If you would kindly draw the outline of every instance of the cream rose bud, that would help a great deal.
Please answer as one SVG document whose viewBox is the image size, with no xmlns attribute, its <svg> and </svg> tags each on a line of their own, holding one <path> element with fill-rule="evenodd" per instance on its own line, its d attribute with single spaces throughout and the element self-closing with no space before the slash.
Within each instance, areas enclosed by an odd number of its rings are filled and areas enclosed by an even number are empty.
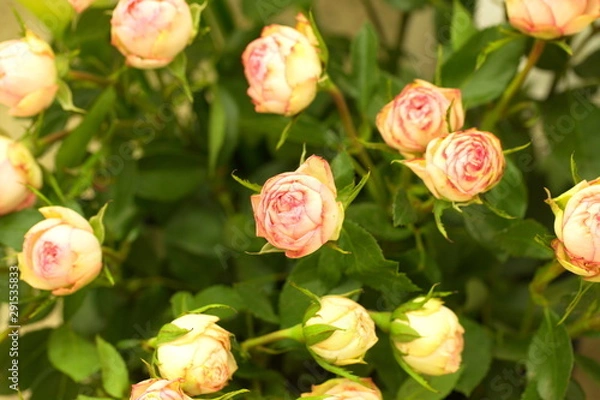
<svg viewBox="0 0 600 400">
<path fill-rule="evenodd" d="M 553 39 L 574 34 L 580 32 L 600 16 L 600 0 L 506 0 L 507 13 L 511 25 L 525 34 L 542 39 Z"/>
<path fill-rule="evenodd" d="M 214 316 L 201 314 L 188 314 L 176 319 L 171 323 L 179 327 L 190 331 L 170 342 L 164 343 L 157 346 L 157 356 L 159 372 L 162 377 L 171 380 L 181 379 L 181 387 L 188 394 L 192 396 L 216 392 L 225 387 L 238 367 L 231 351 L 230 333 L 216 324 L 219 318 Z"/>
<path fill-rule="evenodd" d="M 452 133 L 444 137 L 434 139 L 428 144 L 424 157 L 403 162 L 415 173 L 420 177 L 431 192 L 436 198 L 454 202 L 467 202 L 473 200 L 479 195 L 491 189 L 502 179 L 506 163 L 501 144 L 498 138 L 491 133 L 471 129 L 466 131 Z"/>
<path fill-rule="evenodd" d="M 318 356 L 332 364 L 341 366 L 351 364 L 362 363 L 366 352 L 378 341 L 375 331 L 375 325 L 365 308 L 356 302 L 342 296 L 331 295 L 322 297 L 315 313 L 310 308 L 306 317 L 310 316 L 304 323 L 303 331 L 310 349 Z M 336 328 L 330 336 L 323 340 L 311 344 L 314 326 L 326 325 Z"/>
<path fill-rule="evenodd" d="M 88 221 L 74 211 L 63 207 L 53 206 L 38 209 L 45 219 L 35 225 L 25 234 L 23 250 L 18 256 L 21 279 L 33 287 L 44 290 L 51 290 L 53 294 L 59 296 L 71 294 L 89 283 L 97 277 L 102 268 L 102 255 L 101 246 Z"/>
<path fill-rule="evenodd" d="M 594 282 L 600 282 L 600 221 L 597 216 L 600 215 L 600 178 L 592 181 L 582 181 L 570 190 L 556 198 L 547 200 L 555 215 L 554 229 L 557 237 L 552 243 L 557 259 L 562 266 L 573 273 L 581 276 L 586 280 Z"/>
<path fill-rule="evenodd" d="M 404 313 L 406 319 L 397 318 L 391 322 L 391 338 L 395 346 L 402 355 L 404 361 L 416 371 L 423 374 L 435 376 L 453 373 L 457 371 L 461 364 L 461 358 L 463 347 L 463 336 L 464 330 L 453 311 L 444 306 L 440 299 L 431 298 L 419 309 Z M 403 341 L 405 336 L 400 340 L 394 337 L 395 324 L 407 325 L 415 331 L 420 337 L 408 342 Z M 423 301 L 421 297 L 414 301 Z"/>
<path fill-rule="evenodd" d="M 17 40 L 9 40 L 0 43 L 0 104 L 10 107 L 9 114 L 18 117 L 27 117 L 34 116 L 50 106 L 53 101 L 58 90 L 57 77 L 57 71 L 55 63 L 55 56 L 50 46 L 29 30 L 24 38 Z"/>
<path fill-rule="evenodd" d="M 260 37 L 249 44 L 243 53 L 242 58 L 245 76 L 249 84 L 248 93 L 254 103 L 256 112 L 263 113 L 271 113 L 289 116 L 295 115 L 310 105 L 317 93 L 318 80 L 322 72 L 321 62 L 316 49 L 311 42 L 312 38 L 308 38 L 296 29 L 280 25 L 271 25 L 264 28 Z"/>
<path fill-rule="evenodd" d="M 38 165 L 30 152 L 25 146 L 6 137 L 0 136 L 0 182 L 2 182 L 2 188 L 0 191 L 0 216 L 32 206 L 35 202 L 35 194 L 31 192 L 27 186 L 31 186 L 38 190 L 42 185 L 42 173 Z"/>
<path fill-rule="evenodd" d="M 256 226 L 256 235 L 265 238 L 272 246 L 285 251 L 286 257 L 297 258 L 313 253 L 330 240 L 338 240 L 344 217 L 344 211 L 342 203 L 336 201 L 337 192 L 330 167 L 326 160 L 318 156 L 312 155 L 294 172 L 282 173 L 267 180 L 259 194 L 251 196 L 251 200 Z"/>
<path fill-rule="evenodd" d="M 75 10 L 77 13 L 81 13 L 86 9 L 93 3 L 97 0 L 68 0 L 68 1 Z"/>
<path fill-rule="evenodd" d="M 376 118 L 376 125 L 386 143 L 391 147 L 397 150 L 407 158 L 412 158 L 424 152 L 429 142 L 434 139 L 460 129 L 464 123 L 464 113 L 460 89 L 441 88 L 422 80 L 414 80 L 416 81 L 406 86 L 399 95 L 379 112 Z"/>
<path fill-rule="evenodd" d="M 313 386 L 311 392 L 302 394 L 301 397 L 323 396 L 323 400 L 382 400 L 383 398 L 380 391 L 369 377 L 360 379 L 360 383 L 343 378 L 339 378 L 337 379 L 332 379 L 322 384 Z"/>
<path fill-rule="evenodd" d="M 181 388 L 180 381 L 178 380 L 150 379 L 132 385 L 130 400 L 194 400 L 185 394 Z"/>
<path fill-rule="evenodd" d="M 194 33 L 193 21 L 190 9 L 185 0 L 120 0 L 113 12 L 111 23 L 111 43 L 126 57 L 126 63 L 130 66 L 141 69 L 151 69 L 163 67 L 169 64 L 187 45 L 192 40 Z"/>
</svg>

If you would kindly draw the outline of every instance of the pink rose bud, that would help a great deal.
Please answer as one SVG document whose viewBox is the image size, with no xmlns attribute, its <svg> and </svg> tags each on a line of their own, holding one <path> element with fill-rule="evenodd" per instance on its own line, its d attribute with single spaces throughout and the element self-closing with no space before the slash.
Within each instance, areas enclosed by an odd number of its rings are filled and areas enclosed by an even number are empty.
<svg viewBox="0 0 600 400">
<path fill-rule="evenodd" d="M 132 385 L 130 400 L 194 400 L 185 394 L 181 388 L 179 380 L 149 379 Z"/>
<path fill-rule="evenodd" d="M 308 38 L 296 29 L 290 27 L 278 25 L 271 25 L 264 28 L 260 38 L 253 41 L 246 48 L 242 56 L 245 76 L 249 84 L 248 94 L 254 103 L 256 112 L 263 113 L 272 113 L 290 116 L 297 114 L 308 106 L 316 96 L 318 81 L 322 71 L 321 63 L 316 49 L 311 42 L 312 38 Z"/>
<path fill-rule="evenodd" d="M 322 396 L 323 399 L 330 400 L 382 400 L 383 398 L 381 393 L 370 378 L 364 378 L 360 379 L 360 383 L 344 378 L 338 378 L 329 380 L 322 384 L 313 386 L 311 392 L 302 394 L 300 398 L 305 397 Z"/>
<path fill-rule="evenodd" d="M 34 116 L 50 106 L 53 101 L 58 90 L 57 77 L 57 72 L 54 53 L 49 45 L 28 30 L 24 38 L 17 40 L 9 40 L 0 43 L 0 103 L 10 107 L 9 114 L 18 117 L 27 117 Z"/>
<path fill-rule="evenodd" d="M 2 182 L 2 187 L 0 191 L 0 215 L 4 215 L 16 211 L 32 206 L 35 202 L 35 194 L 28 189 L 28 185 L 37 189 L 41 188 L 42 184 L 42 173 L 38 165 L 28 149 L 23 145 L 8 138 L 0 136 L 0 182 Z"/>
<path fill-rule="evenodd" d="M 67 208 L 56 206 L 40 208 L 40 212 L 46 219 L 36 224 L 25 234 L 23 250 L 18 256 L 21 279 L 28 283 L 32 287 L 44 290 L 52 290 L 52 294 L 58 296 L 68 295 L 80 289 L 95 279 L 102 270 L 102 255 L 101 246 L 88 221 L 74 211 Z"/>
<path fill-rule="evenodd" d="M 432 298 L 425 303 L 422 308 L 406 312 L 403 318 L 394 319 L 391 326 L 392 332 L 391 338 L 395 346 L 400 352 L 404 361 L 416 371 L 427 375 L 436 376 L 457 372 L 461 364 L 464 341 L 463 336 L 464 330 L 453 311 L 443 305 L 442 299 Z M 410 341 L 405 341 L 405 336 L 400 340 L 394 337 L 395 324 L 410 326 L 420 337 Z M 414 301 L 423 301 L 421 297 Z"/>
<path fill-rule="evenodd" d="M 498 138 L 491 133 L 471 129 L 466 131 L 456 132 L 443 137 L 434 139 L 428 144 L 424 158 L 415 159 L 404 162 L 412 171 L 420 177 L 431 192 L 436 198 L 454 202 L 466 202 L 476 199 L 478 195 L 488 191 L 502 179 L 506 163 L 501 144 Z"/>
<path fill-rule="evenodd" d="M 362 363 L 366 353 L 378 340 L 376 334 L 374 322 L 369 315 L 366 309 L 356 302 L 342 296 L 330 295 L 320 298 L 320 307 L 317 312 L 304 323 L 304 335 L 309 341 L 309 327 L 316 325 L 329 325 L 337 329 L 328 338 L 308 346 L 315 354 L 332 364 L 341 366 Z"/>
<path fill-rule="evenodd" d="M 573 188 L 554 199 L 547 199 L 555 215 L 554 229 L 557 237 L 552 243 L 558 262 L 566 269 L 573 273 L 581 276 L 586 280 L 600 283 L 600 221 L 598 217 L 600 213 L 600 178 L 592 181 L 582 181 Z"/>
<path fill-rule="evenodd" d="M 600 0 L 506 0 L 507 13 L 511 24 L 517 29 L 527 35 L 542 39 L 554 39 L 564 36 L 572 35 L 581 31 L 589 25 L 600 16 Z"/>
<path fill-rule="evenodd" d="M 376 124 L 385 142 L 391 147 L 397 150 L 407 158 L 412 158 L 424 152 L 429 142 L 435 138 L 443 136 L 461 128 L 464 123 L 464 114 L 460 89 L 441 88 L 422 80 L 414 80 L 416 81 L 406 86 L 398 96 L 381 110 L 376 118 Z"/>
<path fill-rule="evenodd" d="M 336 201 L 337 192 L 330 166 L 323 158 L 312 155 L 294 172 L 283 173 L 269 179 L 262 188 L 260 194 L 251 196 L 251 200 L 256 226 L 256 235 L 265 238 L 274 247 L 285 251 L 286 257 L 297 258 L 313 253 L 329 240 L 336 241 L 339 237 L 344 217 L 344 211 L 342 203 Z"/>
<path fill-rule="evenodd" d="M 231 351 L 230 333 L 216 324 L 219 318 L 215 316 L 200 314 L 187 314 L 170 322 L 178 327 L 189 330 L 189 332 L 169 342 L 161 344 L 157 347 L 157 356 L 159 372 L 162 377 L 171 380 L 181 379 L 181 388 L 188 394 L 194 396 L 216 392 L 225 387 L 238 367 Z"/>
<path fill-rule="evenodd" d="M 69 4 L 70 3 L 77 13 L 81 13 L 86 9 L 93 3 L 97 0 L 68 0 Z"/>
<path fill-rule="evenodd" d="M 189 6 L 184 0 L 120 0 L 113 12 L 111 23 L 111 37 L 112 43 L 126 58 L 127 65 L 141 69 L 152 69 L 166 66 L 182 51 L 193 38 L 194 32 L 193 20 Z"/>
</svg>

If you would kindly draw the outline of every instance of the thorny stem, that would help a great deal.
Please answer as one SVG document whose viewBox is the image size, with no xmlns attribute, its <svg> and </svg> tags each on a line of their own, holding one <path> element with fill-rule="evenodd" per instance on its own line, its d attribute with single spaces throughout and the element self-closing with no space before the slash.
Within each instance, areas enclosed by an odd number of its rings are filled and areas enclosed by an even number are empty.
<svg viewBox="0 0 600 400">
<path fill-rule="evenodd" d="M 525 66 L 515 77 L 499 101 L 491 112 L 486 115 L 481 125 L 481 129 L 484 131 L 490 131 L 495 127 L 497 123 L 504 115 L 511 101 L 523 84 L 529 73 L 535 65 L 541 56 L 546 45 L 546 41 L 537 38 L 530 52 Z"/>
</svg>

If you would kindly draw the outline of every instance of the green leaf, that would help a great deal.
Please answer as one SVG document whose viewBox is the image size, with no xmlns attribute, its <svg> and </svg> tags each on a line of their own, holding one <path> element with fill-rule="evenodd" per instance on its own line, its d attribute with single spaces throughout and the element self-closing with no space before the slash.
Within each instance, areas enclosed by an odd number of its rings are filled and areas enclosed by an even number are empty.
<svg viewBox="0 0 600 400">
<path fill-rule="evenodd" d="M 187 207 L 179 210 L 169 221 L 165 226 L 165 240 L 167 244 L 199 256 L 218 257 L 217 251 L 222 239 L 224 220 L 222 216 L 217 212 L 205 207 Z"/>
<path fill-rule="evenodd" d="M 196 295 L 194 301 L 196 307 L 204 306 L 217 303 L 225 305 L 230 307 L 240 313 L 248 308 L 237 290 L 228 286 L 220 285 L 214 285 L 203 290 Z M 226 309 L 217 309 L 211 310 L 210 314 L 215 315 L 223 319 L 229 318 L 235 315 L 234 311 Z"/>
<path fill-rule="evenodd" d="M 187 57 L 185 52 L 180 52 L 167 67 L 168 69 L 173 75 L 180 83 L 185 94 L 187 98 L 190 102 L 193 102 L 193 97 L 192 93 L 187 77 Z M 198 4 L 194 4 L 189 7 L 191 7 Z"/>
<path fill-rule="evenodd" d="M 521 397 L 521 400 L 543 400 L 540 396 L 537 389 L 537 382 L 534 380 L 532 380 L 528 382 L 526 387 Z"/>
<path fill-rule="evenodd" d="M 48 347 L 48 357 L 55 368 L 62 372 L 71 378 L 76 382 L 80 382 L 94 373 L 100 370 L 101 366 L 100 359 L 95 346 L 90 342 L 77 335 L 68 325 L 62 325 L 53 331 L 49 338 Z"/>
<path fill-rule="evenodd" d="M 488 205 L 493 209 L 512 217 L 523 218 L 527 209 L 528 202 L 527 189 L 525 185 L 523 175 L 517 166 L 509 159 L 507 159 L 506 168 L 501 181 L 489 191 L 481 196 Z"/>
<path fill-rule="evenodd" d="M 394 197 L 393 204 L 393 224 L 395 227 L 400 226 L 404 226 L 409 225 L 415 223 L 418 219 L 418 215 L 411 202 L 405 190 L 399 189 L 396 193 Z"/>
<path fill-rule="evenodd" d="M 571 156 L 570 160 L 571 174 L 573 181 L 575 185 L 582 181 L 583 180 L 579 174 L 577 165 L 575 160 L 575 156 L 574 152 Z"/>
<path fill-rule="evenodd" d="M 93 229 L 94 234 L 100 243 L 101 245 L 104 241 L 105 237 L 105 229 L 103 221 L 105 213 L 109 204 L 107 202 L 98 212 L 96 215 L 90 218 L 89 222 Z"/>
<path fill-rule="evenodd" d="M 220 152 L 225 142 L 227 118 L 224 105 L 222 99 L 222 91 L 217 87 L 213 87 L 212 91 L 213 99 L 211 103 L 209 115 L 208 140 L 209 144 L 209 172 L 214 174 Z"/>
<path fill-rule="evenodd" d="M 329 325 L 325 324 L 316 324 L 314 325 L 304 326 L 303 331 L 306 345 L 309 346 L 319 343 L 327 339 L 336 331 L 340 329 L 334 326 Z"/>
<path fill-rule="evenodd" d="M 492 361 L 492 352 L 493 342 L 489 333 L 481 326 L 475 322 L 462 317 L 460 321 L 465 330 L 464 339 L 464 349 L 462 355 L 462 367 L 463 371 L 456 385 L 455 389 L 469 397 L 485 377 L 489 371 Z"/>
<path fill-rule="evenodd" d="M 456 50 L 462 47 L 471 37 L 477 33 L 477 29 L 474 25 L 472 17 L 466 8 L 461 3 L 459 0 L 454 0 L 453 5 L 453 11 L 450 32 L 452 48 Z"/>
<path fill-rule="evenodd" d="M 282 132 L 279 140 L 276 145 L 275 149 L 278 150 L 281 148 L 287 139 L 290 131 L 296 121 L 298 116 L 297 115 L 292 118 L 289 121 L 284 128 Z"/>
<path fill-rule="evenodd" d="M 117 97 L 114 87 L 108 87 L 100 95 L 84 117 L 82 122 L 64 139 L 56 155 L 56 165 L 58 170 L 78 166 L 83 161 L 87 151 L 88 144 L 95 135 L 101 133 L 100 128 L 106 117 L 115 105 Z"/>
<path fill-rule="evenodd" d="M 335 179 L 335 184 L 337 188 L 344 188 L 354 183 L 355 174 L 352 157 L 345 151 L 340 151 L 336 155 L 331 162 L 331 167 L 333 175 Z"/>
<path fill-rule="evenodd" d="M 377 83 L 379 70 L 377 63 L 377 58 L 379 45 L 376 32 L 371 24 L 365 23 L 352 42 L 351 48 L 352 70 L 352 82 L 356 91 L 359 107 L 365 113 L 372 98 Z"/>
<path fill-rule="evenodd" d="M 445 399 L 450 394 L 461 374 L 461 370 L 451 374 L 427 378 L 428 383 L 435 392 L 433 392 L 424 387 L 413 379 L 409 379 L 404 382 L 400 388 L 396 396 L 396 400 L 438 400 Z"/>
<path fill-rule="evenodd" d="M 357 185 L 351 184 L 346 187 L 340 191 L 339 191 L 337 200 L 341 202 L 346 209 L 358 195 L 368 180 L 370 176 L 370 172 L 369 172 L 362 177 Z"/>
<path fill-rule="evenodd" d="M 4 245 L 12 248 L 18 251 L 22 250 L 23 238 L 27 231 L 34 225 L 44 219 L 42 215 L 35 209 L 27 209 L 17 212 L 8 214 L 0 217 L 0 243 Z"/>
<path fill-rule="evenodd" d="M 96 345 L 101 365 L 103 389 L 112 396 L 118 398 L 125 396 L 129 388 L 129 376 L 126 364 L 117 350 L 109 343 L 103 340 L 100 336 L 96 336 Z"/>
<path fill-rule="evenodd" d="M 435 223 L 438 230 L 442 235 L 445 239 L 450 240 L 447 232 L 445 228 L 442 220 L 442 216 L 444 211 L 452 207 L 452 204 L 446 201 L 435 199 L 433 210 Z"/>
<path fill-rule="evenodd" d="M 385 0 L 386 2 L 402 11 L 407 12 L 413 11 L 426 6 L 429 2 L 422 0 Z"/>
<path fill-rule="evenodd" d="M 178 327 L 178 326 L 171 323 L 167 323 L 161 327 L 154 343 L 155 347 L 165 343 L 168 343 L 173 341 L 184 335 L 191 331 L 190 330 L 183 328 Z"/>
<path fill-rule="evenodd" d="M 261 289 L 262 286 L 250 283 L 245 282 L 236 284 L 234 288 L 239 295 L 246 308 L 254 315 L 262 320 L 276 324 L 279 324 L 279 319 L 274 310 L 270 300 L 266 294 Z"/>
<path fill-rule="evenodd" d="M 61 106 L 64 111 L 70 111 L 80 113 L 85 113 L 85 110 L 75 106 L 73 102 L 73 96 L 71 90 L 67 84 L 67 83 L 62 80 L 58 80 L 58 84 L 59 88 L 56 97 Z"/>
<path fill-rule="evenodd" d="M 371 202 L 362 202 L 350 205 L 346 211 L 345 218 L 353 221 L 365 229 L 375 237 L 379 239 L 394 241 L 398 241 L 410 238 L 414 235 L 409 229 L 394 227 L 390 218 L 385 209 L 378 204 Z"/>
<path fill-rule="evenodd" d="M 177 318 L 181 316 L 187 312 L 196 308 L 194 296 L 189 292 L 183 291 L 179 291 L 172 296 L 170 300 L 172 313 L 173 317 Z"/>
<path fill-rule="evenodd" d="M 390 323 L 390 331 L 389 329 L 390 337 L 396 342 L 410 342 L 421 337 L 419 333 L 409 325 L 395 319 Z"/>
<path fill-rule="evenodd" d="M 64 32 L 69 25 L 74 15 L 73 7 L 69 4 L 67 0 L 17 0 L 17 2 L 23 5 L 45 25 L 56 38 L 61 38 Z"/>
<path fill-rule="evenodd" d="M 314 353 L 309 350 L 315 361 L 324 369 L 336 375 L 356 382 L 360 382 L 358 377 L 345 369 L 341 367 L 331 364 Z"/>
<path fill-rule="evenodd" d="M 384 297 L 388 299 L 392 304 L 396 305 L 400 303 L 403 296 L 419 289 L 406 275 L 397 271 L 398 263 L 394 261 L 386 260 L 381 249 L 374 237 L 356 223 L 346 220 L 341 235 L 338 246 L 351 253 L 346 255 L 338 253 L 338 263 L 344 266 L 347 275 L 362 282 L 373 289 L 381 291 Z"/>
<path fill-rule="evenodd" d="M 600 77 L 600 71 L 598 71 L 598 66 L 600 63 L 600 48 L 589 55 L 572 69 L 578 75 L 583 78 L 596 78 Z"/>
<path fill-rule="evenodd" d="M 535 334 L 528 349 L 526 364 L 529 378 L 537 382 L 537 391 L 543 400 L 559 400 L 564 398 L 567 391 L 574 362 L 572 343 L 568 333 L 564 325 L 557 325 L 559 319 L 553 311 L 546 309 L 540 328 Z"/>
</svg>

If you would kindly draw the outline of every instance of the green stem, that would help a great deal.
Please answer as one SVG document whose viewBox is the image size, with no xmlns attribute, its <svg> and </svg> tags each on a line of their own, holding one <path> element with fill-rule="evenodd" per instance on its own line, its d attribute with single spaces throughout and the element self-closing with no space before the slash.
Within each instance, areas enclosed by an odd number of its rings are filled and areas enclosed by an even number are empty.
<svg viewBox="0 0 600 400">
<path fill-rule="evenodd" d="M 300 342 L 304 342 L 303 328 L 301 323 L 297 325 L 261 336 L 254 338 L 248 339 L 240 344 L 241 349 L 243 353 L 247 353 L 252 348 L 257 347 L 261 347 L 268 344 L 278 341 L 287 339 L 291 339 Z"/>
<path fill-rule="evenodd" d="M 27 307 L 19 320 L 17 325 L 10 326 L 6 329 L 0 333 L 0 343 L 7 339 L 8 335 L 14 329 L 14 326 L 18 326 L 19 328 L 26 324 L 33 318 L 46 308 L 49 305 L 57 299 L 48 292 L 45 292 L 40 295 Z"/>
<path fill-rule="evenodd" d="M 543 294 L 550 283 L 565 271 L 558 261 L 554 260 L 539 269 L 538 270 L 529 286 L 529 290 L 531 298 L 535 304 L 545 307 L 549 305 L 548 301 Z"/>
<path fill-rule="evenodd" d="M 371 173 L 371 180 L 366 185 L 373 185 L 373 192 L 380 204 L 385 204 L 386 195 L 385 194 L 385 187 L 379 173 L 361 141 L 360 140 L 352 118 L 350 110 L 342 92 L 327 75 L 322 82 L 322 87 L 331 95 L 333 100 L 340 115 L 341 120 L 347 135 L 351 142 L 351 154 L 355 154 L 358 159 Z"/>
<path fill-rule="evenodd" d="M 87 81 L 90 82 L 95 83 L 101 86 L 109 86 L 113 84 L 112 80 L 104 77 L 83 71 L 70 70 L 66 76 L 71 80 Z"/>
<path fill-rule="evenodd" d="M 567 330 L 571 338 L 575 338 L 589 331 L 600 331 L 600 314 L 597 314 L 590 317 L 586 316 L 576 321 L 572 324 L 567 327 Z"/>
<path fill-rule="evenodd" d="M 492 111 L 486 115 L 481 125 L 481 129 L 484 131 L 489 131 L 493 129 L 501 118 L 504 117 L 505 112 L 511 101 L 523 84 L 529 73 L 541 56 L 546 45 L 546 41 L 540 39 L 536 39 L 530 52 L 525 66 L 515 77 L 500 100 Z"/>
<path fill-rule="evenodd" d="M 385 312 L 367 311 L 375 323 L 376 326 L 385 333 L 389 333 L 390 329 L 391 319 L 391 312 Z"/>
</svg>

